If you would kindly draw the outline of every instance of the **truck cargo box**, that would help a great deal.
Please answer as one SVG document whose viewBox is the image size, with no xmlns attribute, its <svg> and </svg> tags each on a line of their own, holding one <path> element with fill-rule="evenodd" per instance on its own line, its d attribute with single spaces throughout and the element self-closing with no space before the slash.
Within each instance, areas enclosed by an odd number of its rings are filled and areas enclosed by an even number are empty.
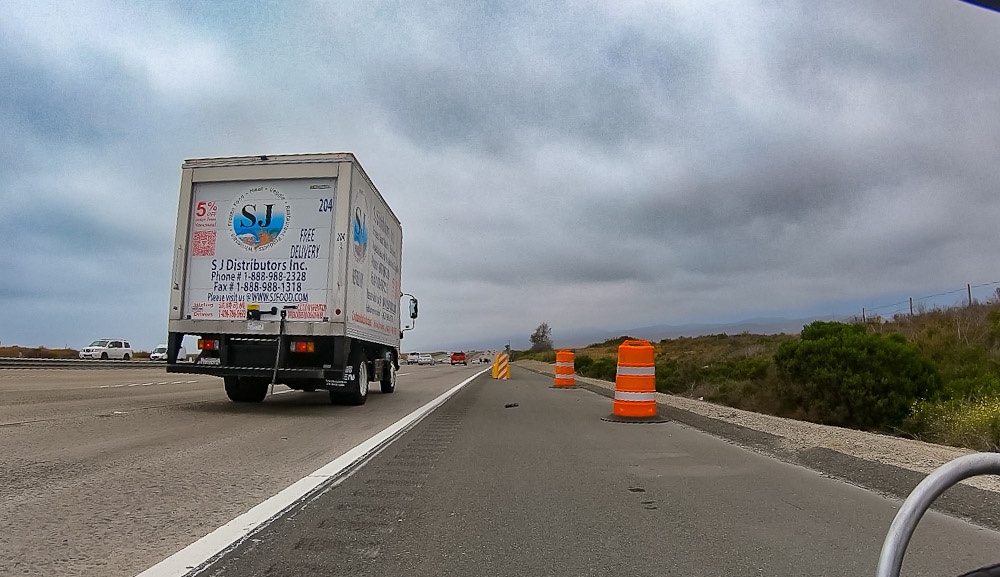
<svg viewBox="0 0 1000 577">
<path fill-rule="evenodd" d="M 272 382 L 284 382 L 304 388 L 350 388 L 355 357 L 363 354 L 371 375 L 382 377 L 387 363 L 399 367 L 402 225 L 351 152 L 190 159 L 183 163 L 170 295 L 168 333 L 173 342 L 188 334 L 202 337 L 208 344 L 191 365 L 179 366 L 168 353 L 169 372 L 201 372 L 259 383 L 270 369 Z M 171 341 L 171 352 L 180 346 Z"/>
</svg>

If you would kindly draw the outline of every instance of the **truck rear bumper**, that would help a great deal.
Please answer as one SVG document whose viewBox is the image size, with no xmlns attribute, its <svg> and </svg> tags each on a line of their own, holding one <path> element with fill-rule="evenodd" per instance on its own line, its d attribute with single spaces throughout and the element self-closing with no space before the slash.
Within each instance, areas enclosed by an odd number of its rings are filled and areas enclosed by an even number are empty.
<svg viewBox="0 0 1000 577">
<path fill-rule="evenodd" d="M 342 370 L 319 368 L 280 368 L 277 372 L 276 382 L 290 386 L 291 388 L 324 389 L 341 390 L 349 385 Z M 213 365 L 201 365 L 190 363 L 173 363 L 166 366 L 167 373 L 199 374 L 221 377 L 239 377 L 263 379 L 271 380 L 274 375 L 274 368 L 248 367 L 236 367 Z"/>
</svg>

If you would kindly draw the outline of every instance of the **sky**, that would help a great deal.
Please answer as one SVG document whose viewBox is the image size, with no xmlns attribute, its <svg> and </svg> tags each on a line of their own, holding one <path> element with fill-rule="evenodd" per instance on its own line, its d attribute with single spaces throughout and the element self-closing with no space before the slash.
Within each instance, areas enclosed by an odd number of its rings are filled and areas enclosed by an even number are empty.
<svg viewBox="0 0 1000 577">
<path fill-rule="evenodd" d="M 7 0 L 0 22 L 0 344 L 79 348 L 100 337 L 125 338 L 145 351 L 164 341 L 181 164 L 185 158 L 328 151 L 352 151 L 404 226 L 402 290 L 420 298 L 420 316 L 401 346 L 407 350 L 446 350 L 507 343 L 523 348 L 539 323 L 548 322 L 557 348 L 579 334 L 664 324 L 723 323 L 763 317 L 846 318 L 867 311 L 898 312 L 900 302 L 946 292 L 944 305 L 960 301 L 968 283 L 985 299 L 999 286 L 996 254 L 1000 233 L 1000 14 L 955 0 L 780 0 L 365 2 L 164 2 Z"/>
</svg>

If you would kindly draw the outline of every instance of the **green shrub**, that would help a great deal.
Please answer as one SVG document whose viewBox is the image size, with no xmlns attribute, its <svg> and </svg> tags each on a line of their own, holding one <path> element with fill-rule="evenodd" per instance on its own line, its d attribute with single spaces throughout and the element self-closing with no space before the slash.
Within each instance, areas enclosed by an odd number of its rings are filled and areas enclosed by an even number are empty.
<svg viewBox="0 0 1000 577">
<path fill-rule="evenodd" d="M 680 361 L 672 359 L 666 359 L 656 363 L 656 387 L 659 392 L 676 394 L 688 392 L 703 383 L 723 384 L 737 382 L 744 382 L 764 379 L 771 364 L 771 359 L 764 357 L 752 357 L 730 360 L 725 360 L 705 365 L 691 361 Z"/>
<path fill-rule="evenodd" d="M 800 409 L 820 423 L 866 429 L 898 427 L 908 415 L 915 401 L 931 398 L 940 392 L 941 382 L 934 365 L 901 335 L 869 334 L 865 326 L 818 321 L 804 327 L 799 342 L 788 342 L 781 345 L 774 359 L 780 377 L 779 396 L 789 409 Z"/>
<path fill-rule="evenodd" d="M 940 402 L 918 402 L 914 404 L 911 418 L 907 421 L 907 430 L 918 435 L 931 442 L 969 448 L 982 451 L 1000 451 L 1000 394 L 973 400 L 958 399 Z"/>
<path fill-rule="evenodd" d="M 618 346 L 622 344 L 628 340 L 640 340 L 630 336 L 624 335 L 619 337 L 608 339 L 600 343 L 592 345 L 590 345 L 596 347 L 613 346 Z"/>
<path fill-rule="evenodd" d="M 659 392 L 676 394 L 689 391 L 704 380 L 697 363 L 667 359 L 656 363 L 656 388 Z"/>
<path fill-rule="evenodd" d="M 609 358 L 603 358 L 595 360 L 585 355 L 581 355 L 574 358 L 574 365 L 576 373 L 582 376 L 614 382 L 617 374 L 617 360 Z"/>
<path fill-rule="evenodd" d="M 511 350 L 511 362 L 527 359 L 543 362 L 555 362 L 556 356 L 556 351 L 550 350 L 537 352 L 517 350 Z"/>
<path fill-rule="evenodd" d="M 556 361 L 556 350 L 548 350 L 535 353 L 531 356 L 536 360 L 542 362 L 553 363 Z"/>
<path fill-rule="evenodd" d="M 574 358 L 574 369 L 576 373 L 580 373 L 593 364 L 594 360 L 590 356 L 586 355 L 576 355 Z"/>
</svg>

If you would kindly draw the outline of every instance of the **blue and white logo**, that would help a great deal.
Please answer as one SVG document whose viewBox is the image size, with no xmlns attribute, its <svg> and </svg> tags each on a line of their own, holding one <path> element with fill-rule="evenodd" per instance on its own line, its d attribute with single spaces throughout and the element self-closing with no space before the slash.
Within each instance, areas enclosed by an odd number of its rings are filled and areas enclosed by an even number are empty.
<svg viewBox="0 0 1000 577">
<path fill-rule="evenodd" d="M 276 189 L 269 187 L 254 187 L 239 197 L 234 203 L 230 213 L 229 222 L 233 239 L 237 245 L 249 251 L 262 251 L 278 243 L 287 229 L 290 221 L 290 208 L 283 194 Z"/>
<path fill-rule="evenodd" d="M 355 256 L 358 262 L 363 262 L 367 253 L 369 230 L 367 220 L 367 203 L 359 190 L 357 195 L 355 208 L 352 216 L 351 233 Z"/>
</svg>

